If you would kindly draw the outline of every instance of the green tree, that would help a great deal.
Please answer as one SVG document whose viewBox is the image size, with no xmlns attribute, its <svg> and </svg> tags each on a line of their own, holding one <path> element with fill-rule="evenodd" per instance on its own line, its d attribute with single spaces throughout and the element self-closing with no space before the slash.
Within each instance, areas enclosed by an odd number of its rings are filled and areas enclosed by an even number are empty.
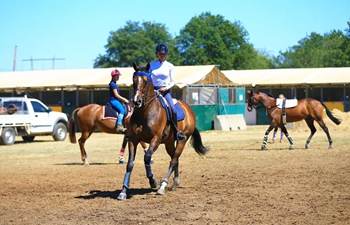
<svg viewBox="0 0 350 225">
<path fill-rule="evenodd" d="M 183 65 L 220 65 L 220 70 L 237 69 L 245 69 L 268 68 L 269 64 L 269 59 L 263 54 L 261 54 L 254 49 L 253 45 L 248 42 L 248 33 L 239 22 L 232 23 L 219 15 L 214 16 L 207 12 L 208 13 L 203 13 L 197 17 L 193 17 L 187 25 L 180 31 L 180 35 L 175 38 L 177 48 L 181 57 Z"/>
<path fill-rule="evenodd" d="M 273 59 L 276 67 L 283 68 L 311 68 L 334 67 L 346 67 L 350 65 L 350 57 L 349 55 L 350 51 L 349 32 L 347 36 L 342 31 L 334 30 L 330 32 L 323 35 L 323 36 L 314 32 L 299 41 L 298 44 L 291 47 L 285 52 L 280 52 L 278 56 Z"/>
<path fill-rule="evenodd" d="M 143 22 L 140 26 L 140 22 L 127 21 L 126 26 L 116 31 L 111 31 L 106 46 L 105 44 L 106 54 L 102 55 L 101 54 L 95 59 L 94 68 L 123 67 L 130 67 L 134 61 L 138 64 L 145 64 L 155 59 L 155 47 L 160 43 L 164 43 L 168 45 L 172 54 L 169 55 L 169 59 L 173 58 L 179 60 L 179 56 L 176 56 L 177 52 L 174 48 L 174 41 L 171 36 L 167 31 L 165 25 L 159 23 Z"/>
</svg>

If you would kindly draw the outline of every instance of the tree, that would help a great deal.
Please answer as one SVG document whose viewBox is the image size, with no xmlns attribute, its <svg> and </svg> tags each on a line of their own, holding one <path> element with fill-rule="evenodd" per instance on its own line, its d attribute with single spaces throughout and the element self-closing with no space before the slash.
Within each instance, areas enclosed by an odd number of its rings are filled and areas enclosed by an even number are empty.
<svg viewBox="0 0 350 225">
<path fill-rule="evenodd" d="M 268 58 L 256 51 L 253 46 L 248 41 L 248 33 L 239 22 L 232 23 L 221 16 L 220 15 L 214 16 L 207 12 L 208 13 L 203 13 L 197 17 L 193 17 L 187 25 L 180 31 L 180 35 L 175 38 L 177 48 L 181 57 L 183 65 L 220 65 L 220 70 L 235 69 L 253 69 L 259 67 L 268 68 Z M 260 63 L 254 63 L 257 59 Z"/>
<path fill-rule="evenodd" d="M 323 35 L 323 36 L 314 32 L 299 41 L 298 44 L 291 47 L 285 52 L 280 52 L 278 56 L 274 60 L 276 67 L 283 68 L 311 68 L 334 67 L 345 67 L 350 66 L 350 51 L 349 32 L 347 36 L 342 31 L 334 30 L 330 32 Z"/>
<path fill-rule="evenodd" d="M 139 65 L 141 64 L 145 64 L 155 59 L 155 47 L 160 43 L 164 43 L 168 45 L 170 50 L 174 52 L 173 58 L 176 59 L 176 52 L 174 49 L 174 42 L 171 36 L 167 31 L 165 25 L 157 23 L 143 22 L 141 25 L 137 22 L 127 21 L 126 26 L 116 31 L 111 31 L 106 46 L 105 44 L 106 54 L 102 55 L 101 54 L 95 59 L 94 68 L 123 67 L 130 67 L 134 61 Z M 170 54 L 168 59 L 171 59 Z"/>
</svg>

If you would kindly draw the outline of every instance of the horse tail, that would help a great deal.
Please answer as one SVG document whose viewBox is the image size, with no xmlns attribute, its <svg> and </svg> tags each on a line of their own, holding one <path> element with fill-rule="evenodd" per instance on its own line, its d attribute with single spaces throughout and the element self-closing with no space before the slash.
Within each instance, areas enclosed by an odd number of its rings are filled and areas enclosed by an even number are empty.
<svg viewBox="0 0 350 225">
<path fill-rule="evenodd" d="M 325 109 L 326 111 L 327 116 L 337 125 L 339 125 L 341 122 L 338 118 L 334 117 L 332 113 L 331 112 L 324 103 L 321 103 Z"/>
<path fill-rule="evenodd" d="M 79 108 L 75 108 L 77 109 L 74 109 L 70 116 L 68 130 L 69 130 L 69 134 L 70 142 L 72 143 L 76 143 L 76 134 L 75 136 L 76 131 L 75 120 L 74 118 L 76 113 L 81 109 Z"/>
<path fill-rule="evenodd" d="M 191 144 L 192 146 L 199 155 L 205 155 L 210 149 L 208 147 L 204 147 L 202 143 L 201 135 L 200 134 L 196 127 L 193 133 L 191 140 Z"/>
</svg>

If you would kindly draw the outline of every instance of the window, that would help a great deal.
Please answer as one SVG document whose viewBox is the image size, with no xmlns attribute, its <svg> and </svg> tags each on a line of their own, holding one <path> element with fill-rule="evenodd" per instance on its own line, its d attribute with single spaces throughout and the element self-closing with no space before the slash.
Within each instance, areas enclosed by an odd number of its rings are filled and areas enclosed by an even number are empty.
<svg viewBox="0 0 350 225">
<path fill-rule="evenodd" d="M 47 112 L 47 109 L 41 104 L 39 102 L 31 101 L 31 102 L 34 112 Z"/>
</svg>

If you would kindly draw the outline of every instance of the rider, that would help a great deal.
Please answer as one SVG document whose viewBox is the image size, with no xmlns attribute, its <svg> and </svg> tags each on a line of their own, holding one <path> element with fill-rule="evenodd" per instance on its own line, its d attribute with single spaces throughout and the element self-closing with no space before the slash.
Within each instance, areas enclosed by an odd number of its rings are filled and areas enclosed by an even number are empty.
<svg viewBox="0 0 350 225">
<path fill-rule="evenodd" d="M 128 99 L 125 98 L 120 95 L 120 90 L 117 84 L 117 80 L 118 81 L 121 74 L 117 69 L 115 69 L 111 71 L 111 80 L 109 84 L 109 88 L 110 100 L 109 102 L 114 109 L 119 113 L 118 116 L 116 124 L 116 131 L 119 132 L 123 132 L 127 129 L 123 128 L 122 121 L 125 114 L 125 110 L 123 104 L 121 103 L 129 103 Z"/>
<path fill-rule="evenodd" d="M 279 127 L 277 125 L 274 129 L 273 137 L 272 139 L 272 143 L 274 143 L 276 139 L 277 133 Z M 284 133 L 281 129 L 280 138 L 280 142 L 282 142 L 284 135 Z M 284 95 L 282 94 L 281 94 L 277 97 L 280 99 L 285 99 Z"/>
<path fill-rule="evenodd" d="M 152 75 L 152 80 L 154 88 L 160 92 L 165 98 L 172 112 L 172 119 L 177 137 L 179 141 L 185 141 L 187 138 L 182 131 L 179 131 L 177 127 L 177 115 L 175 107 L 173 103 L 171 94 L 170 90 L 175 84 L 175 76 L 174 65 L 166 60 L 167 56 L 169 52 L 168 46 L 164 44 L 160 44 L 156 46 L 155 53 L 157 57 L 157 60 L 151 62 L 150 65 L 150 71 L 149 71 Z"/>
</svg>

